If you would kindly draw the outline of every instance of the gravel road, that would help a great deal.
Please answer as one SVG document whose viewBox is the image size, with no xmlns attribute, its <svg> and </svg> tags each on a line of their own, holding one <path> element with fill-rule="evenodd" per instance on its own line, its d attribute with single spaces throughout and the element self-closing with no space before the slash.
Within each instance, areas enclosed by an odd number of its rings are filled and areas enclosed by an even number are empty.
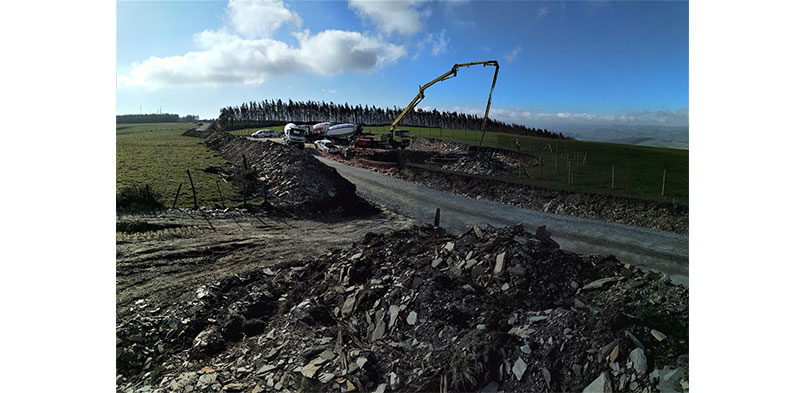
<svg viewBox="0 0 806 393">
<path fill-rule="evenodd" d="M 320 161 L 336 169 L 345 178 L 355 184 L 359 195 L 423 222 L 432 222 L 436 208 L 441 208 L 441 226 L 453 233 L 462 233 L 474 224 L 483 228 L 486 224 L 501 226 L 522 223 L 526 228 L 533 229 L 544 224 L 563 249 L 579 253 L 610 254 L 616 256 L 620 261 L 659 270 L 668 274 L 672 281 L 688 285 L 688 235 L 678 234 L 569 216 L 550 214 L 480 199 L 475 199 L 435 190 L 413 183 L 365 169 L 351 166 L 317 156 Z"/>
</svg>

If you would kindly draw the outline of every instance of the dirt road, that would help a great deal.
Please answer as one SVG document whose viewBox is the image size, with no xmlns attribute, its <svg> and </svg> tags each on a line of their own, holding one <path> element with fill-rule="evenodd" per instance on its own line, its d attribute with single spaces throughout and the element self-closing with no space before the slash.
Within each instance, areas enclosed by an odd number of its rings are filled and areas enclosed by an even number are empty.
<svg viewBox="0 0 806 393">
<path fill-rule="evenodd" d="M 688 285 L 688 236 L 684 235 L 600 221 L 546 213 L 479 199 L 474 199 L 435 190 L 416 184 L 361 168 L 350 166 L 323 158 L 317 157 L 322 162 L 335 168 L 345 178 L 355 184 L 360 195 L 423 222 L 432 222 L 436 208 L 441 208 L 441 225 L 453 233 L 461 232 L 474 225 L 483 226 L 487 224 L 501 226 L 522 223 L 525 227 L 534 229 L 544 224 L 562 248 L 579 253 L 612 254 L 624 262 L 659 270 L 668 274 L 673 281 Z"/>
</svg>

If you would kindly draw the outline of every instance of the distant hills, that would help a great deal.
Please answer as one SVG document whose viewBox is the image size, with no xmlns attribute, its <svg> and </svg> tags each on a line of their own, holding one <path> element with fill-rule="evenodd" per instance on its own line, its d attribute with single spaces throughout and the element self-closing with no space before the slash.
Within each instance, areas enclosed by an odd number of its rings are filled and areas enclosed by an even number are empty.
<svg viewBox="0 0 806 393">
<path fill-rule="evenodd" d="M 626 144 L 643 146 L 662 147 L 684 149 L 688 149 L 689 141 L 689 126 L 601 126 L 599 127 L 582 127 L 577 129 L 565 131 L 565 135 L 573 137 L 580 140 Z"/>
</svg>

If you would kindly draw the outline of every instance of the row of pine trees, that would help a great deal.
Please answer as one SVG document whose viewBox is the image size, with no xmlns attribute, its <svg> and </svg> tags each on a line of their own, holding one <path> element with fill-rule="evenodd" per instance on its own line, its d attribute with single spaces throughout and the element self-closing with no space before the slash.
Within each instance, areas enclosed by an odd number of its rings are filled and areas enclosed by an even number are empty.
<svg viewBox="0 0 806 393">
<path fill-rule="evenodd" d="M 359 105 L 355 106 L 313 101 L 300 102 L 276 100 L 251 101 L 237 106 L 220 109 L 219 124 L 228 130 L 245 128 L 269 126 L 292 122 L 303 124 L 323 122 L 354 123 L 371 126 L 390 125 L 403 109 L 396 107 L 394 109 L 363 106 Z M 481 130 L 483 117 L 454 112 L 427 111 L 417 109 L 412 111 L 401 121 L 400 125 L 452 129 Z M 528 127 L 516 124 L 509 124 L 488 118 L 486 127 L 487 131 L 563 139 L 567 139 L 562 133 Z"/>
</svg>

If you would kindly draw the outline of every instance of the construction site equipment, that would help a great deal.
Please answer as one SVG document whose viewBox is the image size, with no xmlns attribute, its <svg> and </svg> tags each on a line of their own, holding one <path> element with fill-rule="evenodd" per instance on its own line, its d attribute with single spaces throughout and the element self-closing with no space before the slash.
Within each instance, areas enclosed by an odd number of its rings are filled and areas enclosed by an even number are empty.
<svg viewBox="0 0 806 393">
<path fill-rule="evenodd" d="M 293 123 L 288 123 L 284 128 L 284 132 L 285 140 L 286 144 L 296 146 L 301 149 L 304 148 L 305 138 L 305 129 L 299 127 Z"/>
<path fill-rule="evenodd" d="M 456 64 L 452 68 L 452 69 L 424 85 L 419 87 L 419 92 L 407 107 L 402 111 L 391 125 L 387 136 L 390 144 L 396 144 L 406 146 L 411 143 L 408 130 L 397 130 L 396 127 L 405 117 L 410 112 L 424 99 L 424 91 L 431 86 L 438 82 L 447 80 L 457 76 L 457 72 L 459 68 L 478 65 L 487 66 L 494 66 L 495 70 L 482 124 L 482 136 L 479 142 L 479 147 L 481 146 L 486 130 L 486 124 L 490 108 L 492 92 L 495 86 L 499 69 L 499 63 L 495 60 L 484 61 Z"/>
</svg>

